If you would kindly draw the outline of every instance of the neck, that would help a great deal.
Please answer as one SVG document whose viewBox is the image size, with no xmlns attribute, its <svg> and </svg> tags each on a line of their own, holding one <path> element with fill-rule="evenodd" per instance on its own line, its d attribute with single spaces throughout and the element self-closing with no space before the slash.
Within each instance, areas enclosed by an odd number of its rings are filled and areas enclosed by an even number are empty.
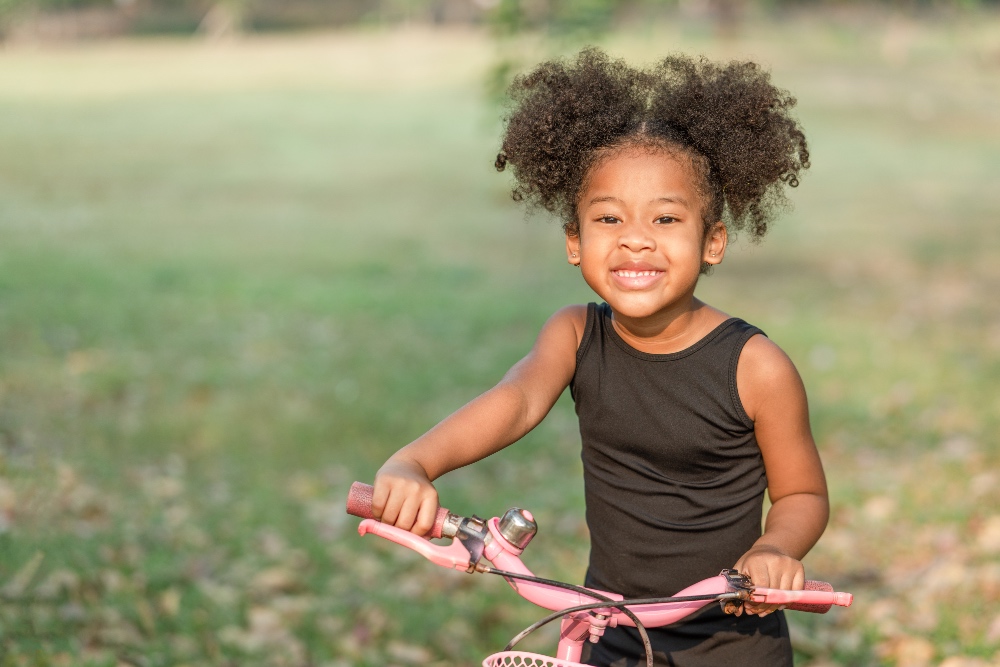
<svg viewBox="0 0 1000 667">
<path fill-rule="evenodd" d="M 621 338 L 632 347 L 641 351 L 655 353 L 668 353 L 685 349 L 698 340 L 707 332 L 707 328 L 714 327 L 722 314 L 692 296 L 686 303 L 676 304 L 670 308 L 647 317 L 637 318 L 629 317 L 613 311 L 613 326 Z"/>
</svg>

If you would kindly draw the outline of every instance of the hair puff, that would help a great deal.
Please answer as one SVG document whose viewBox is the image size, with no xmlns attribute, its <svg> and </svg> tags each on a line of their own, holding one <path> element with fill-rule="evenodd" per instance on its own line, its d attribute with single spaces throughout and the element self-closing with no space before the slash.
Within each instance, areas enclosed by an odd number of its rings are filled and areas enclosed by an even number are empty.
<svg viewBox="0 0 1000 667">
<path fill-rule="evenodd" d="M 771 84 L 769 74 L 753 62 L 715 63 L 679 55 L 670 56 L 651 68 L 637 69 L 594 48 L 586 48 L 572 61 L 550 60 L 514 80 L 510 88 L 511 108 L 495 166 L 499 172 L 510 166 L 514 175 L 513 199 L 543 208 L 561 217 L 567 234 L 578 233 L 577 202 L 589 169 L 609 150 L 637 144 L 689 152 L 704 198 L 703 221 L 707 228 L 721 219 L 733 233 L 744 231 L 754 240 L 761 238 L 786 201 L 784 186 L 797 187 L 801 170 L 809 168 L 809 154 L 805 136 L 790 112 L 796 99 Z"/>
</svg>

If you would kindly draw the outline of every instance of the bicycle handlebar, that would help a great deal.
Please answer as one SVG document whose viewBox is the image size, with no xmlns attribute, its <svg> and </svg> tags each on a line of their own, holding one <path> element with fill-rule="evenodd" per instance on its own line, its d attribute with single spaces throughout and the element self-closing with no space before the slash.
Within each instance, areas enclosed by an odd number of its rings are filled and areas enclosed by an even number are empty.
<svg viewBox="0 0 1000 667">
<path fill-rule="evenodd" d="M 350 490 L 347 505 L 347 513 L 366 519 L 359 527 L 360 535 L 372 533 L 418 552 L 430 561 L 447 568 L 473 572 L 477 563 L 470 563 L 470 554 L 457 538 L 448 546 L 437 545 L 412 533 L 375 520 L 371 510 L 372 486 L 355 481 Z M 834 591 L 833 586 L 826 582 L 808 580 L 801 591 L 752 587 L 747 599 L 756 603 L 785 604 L 786 609 L 816 613 L 825 613 L 834 605 L 849 607 L 854 597 L 848 593 Z M 507 579 L 515 591 L 524 598 L 544 608 L 555 610 L 595 601 L 579 592 L 574 593 L 544 584 L 532 583 L 515 584 L 513 580 Z M 485 557 L 500 569 L 534 577 L 519 557 L 520 549 L 512 548 L 495 529 L 496 519 L 488 521 L 490 532 L 495 539 L 486 549 Z M 635 610 L 645 625 L 655 627 L 674 622 L 700 608 L 708 602 L 686 602 L 651 605 Z M 733 590 L 724 576 L 720 575 L 702 581 L 678 593 L 678 596 L 689 595 L 724 594 Z M 439 508 L 434 526 L 427 536 L 440 538 L 446 522 L 453 523 L 462 519 L 443 508 Z M 618 601 L 625 599 L 621 595 L 594 591 Z M 617 621 L 622 624 L 633 625 L 626 617 L 622 616 Z M 480 566 L 480 572 L 489 570 Z"/>
<path fill-rule="evenodd" d="M 360 518 L 378 520 L 372 512 L 373 486 L 359 482 L 354 482 L 350 489 L 347 502 L 347 513 Z M 439 507 L 432 527 L 427 535 L 432 538 L 441 538 L 444 525 L 450 513 L 445 507 Z"/>
</svg>

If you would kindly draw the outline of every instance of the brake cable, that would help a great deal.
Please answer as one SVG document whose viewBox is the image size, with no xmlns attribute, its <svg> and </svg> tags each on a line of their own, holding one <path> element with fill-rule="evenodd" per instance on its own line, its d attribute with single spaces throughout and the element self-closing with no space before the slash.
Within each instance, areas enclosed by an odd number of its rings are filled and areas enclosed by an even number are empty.
<svg viewBox="0 0 1000 667">
<path fill-rule="evenodd" d="M 652 647 L 646 629 L 633 612 L 627 606 L 682 602 L 705 601 L 715 601 L 729 599 L 740 599 L 739 593 L 731 593 L 651 598 L 643 598 L 624 600 L 614 600 L 584 587 L 544 578 L 507 571 L 481 565 L 476 569 L 481 572 L 500 575 L 506 579 L 518 579 L 557 587 L 573 591 L 598 600 L 597 602 L 578 605 L 554 612 L 524 629 L 508 643 L 504 650 L 509 651 L 526 636 L 554 620 L 574 612 L 611 607 L 619 610 L 633 621 L 641 638 L 645 650 L 647 667 L 653 667 L 653 656 Z"/>
</svg>

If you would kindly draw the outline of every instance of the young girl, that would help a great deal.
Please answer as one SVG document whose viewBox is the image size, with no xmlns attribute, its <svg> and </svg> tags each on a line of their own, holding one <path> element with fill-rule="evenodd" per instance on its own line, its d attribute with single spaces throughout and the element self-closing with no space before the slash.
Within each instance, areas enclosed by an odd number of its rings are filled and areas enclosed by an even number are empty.
<svg viewBox="0 0 1000 667">
<path fill-rule="evenodd" d="M 825 479 L 810 429 L 804 387 L 790 359 L 758 329 L 695 298 L 698 277 L 723 261 L 730 233 L 741 231 L 758 240 L 784 200 L 783 185 L 796 186 L 799 172 L 809 166 L 805 136 L 789 112 L 795 100 L 769 83 L 769 76 L 753 63 L 720 64 L 671 56 L 653 69 L 640 70 L 588 48 L 572 62 L 550 61 L 512 83 L 513 104 L 496 169 L 514 168 L 514 199 L 539 205 L 563 217 L 567 257 L 604 303 L 564 307 L 547 320 L 530 352 L 493 387 L 392 456 L 376 475 L 373 508 L 382 521 L 425 535 L 433 523 L 438 498 L 431 482 L 442 474 L 481 459 L 518 440 L 541 421 L 568 385 L 575 401 L 580 424 L 591 554 L 585 585 L 634 597 L 665 596 L 731 566 L 750 576 L 755 586 L 802 588 L 802 558 L 818 539 L 829 517 Z M 727 616 L 714 604 L 698 615 L 668 628 L 648 631 L 661 665 L 792 665 L 792 656 L 784 614 L 767 605 L 747 606 L 742 616 Z M 634 628 L 615 628 L 583 657 L 592 665 L 635 665 L 645 654 Z M 772 503 L 761 531 L 764 489 Z"/>
</svg>

